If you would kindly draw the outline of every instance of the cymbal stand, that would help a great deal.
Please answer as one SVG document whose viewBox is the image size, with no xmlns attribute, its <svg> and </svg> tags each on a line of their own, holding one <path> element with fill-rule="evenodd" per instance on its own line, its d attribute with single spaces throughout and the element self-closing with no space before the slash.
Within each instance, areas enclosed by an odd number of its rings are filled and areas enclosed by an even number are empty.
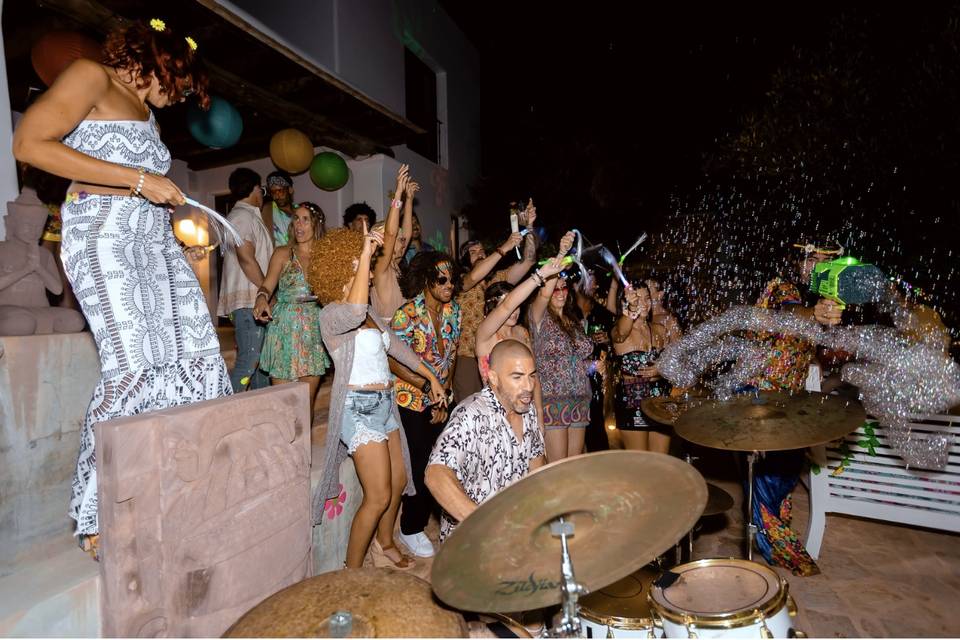
<svg viewBox="0 0 960 640">
<path fill-rule="evenodd" d="M 573 566 L 569 551 L 567 538 L 574 536 L 574 524 L 561 517 L 551 524 L 551 532 L 553 536 L 561 538 L 561 574 L 562 608 L 559 619 L 555 621 L 554 627 L 549 632 L 549 637 L 580 638 L 582 625 L 579 616 L 578 596 L 585 592 L 584 588 L 575 581 Z"/>
<path fill-rule="evenodd" d="M 754 541 L 757 535 L 758 527 L 753 521 L 754 465 L 757 458 L 763 455 L 761 451 L 752 451 L 747 455 L 748 475 L 747 481 L 748 485 L 747 516 L 746 520 L 747 538 L 747 559 L 753 561 L 753 553 Z"/>
<path fill-rule="evenodd" d="M 696 523 L 693 529 L 690 530 L 687 535 L 688 557 L 688 562 L 693 562 L 694 538 L 694 532 L 697 527 Z M 687 463 L 693 465 L 694 461 L 700 458 L 697 456 L 693 456 L 687 453 L 685 459 Z M 677 563 L 679 566 L 681 553 L 679 540 L 677 546 Z"/>
</svg>

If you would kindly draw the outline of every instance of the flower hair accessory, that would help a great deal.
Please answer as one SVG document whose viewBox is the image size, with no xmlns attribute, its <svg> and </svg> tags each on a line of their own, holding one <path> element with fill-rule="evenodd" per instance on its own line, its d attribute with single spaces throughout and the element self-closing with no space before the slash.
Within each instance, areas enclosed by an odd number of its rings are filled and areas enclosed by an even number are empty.
<svg viewBox="0 0 960 640">
<path fill-rule="evenodd" d="M 189 46 L 192 51 L 196 51 L 198 47 L 197 43 L 196 42 L 192 37 L 188 36 L 185 39 Z"/>
<path fill-rule="evenodd" d="M 155 31 L 162 32 L 166 30 L 166 25 L 164 21 L 158 18 L 154 18 L 150 20 L 149 24 Z"/>
</svg>

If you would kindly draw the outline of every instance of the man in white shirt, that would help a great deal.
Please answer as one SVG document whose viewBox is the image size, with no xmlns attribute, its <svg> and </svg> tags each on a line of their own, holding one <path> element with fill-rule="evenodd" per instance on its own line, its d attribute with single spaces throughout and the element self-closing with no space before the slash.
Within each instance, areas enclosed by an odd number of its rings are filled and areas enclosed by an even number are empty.
<svg viewBox="0 0 960 640">
<path fill-rule="evenodd" d="M 449 536 L 457 524 L 472 513 L 482 502 L 545 463 L 544 443 L 533 404 L 533 392 L 537 374 L 533 355 L 527 346 L 517 340 L 504 340 L 496 345 L 490 354 L 490 370 L 488 386 L 464 400 L 454 411 L 434 447 L 425 473 L 425 483 L 444 511 L 441 523 L 440 542 Z"/>
<path fill-rule="evenodd" d="M 238 199 L 227 218 L 239 232 L 243 241 L 236 249 L 225 252 L 217 315 L 225 317 L 229 316 L 235 328 L 237 351 L 236 363 L 231 375 L 231 382 L 235 392 L 269 386 L 269 378 L 258 367 L 266 327 L 254 321 L 253 308 L 273 251 L 272 236 L 260 216 L 264 195 L 260 175 L 248 168 L 242 167 L 232 171 L 228 181 L 231 194 Z"/>
</svg>

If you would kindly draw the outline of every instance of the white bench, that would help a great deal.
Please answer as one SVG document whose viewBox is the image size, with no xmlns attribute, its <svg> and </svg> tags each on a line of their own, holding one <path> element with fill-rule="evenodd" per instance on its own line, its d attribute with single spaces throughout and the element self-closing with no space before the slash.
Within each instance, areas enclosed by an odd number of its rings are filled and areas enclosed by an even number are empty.
<svg viewBox="0 0 960 640">
<path fill-rule="evenodd" d="M 838 442 L 811 448 L 813 460 L 820 465 L 820 473 L 809 473 L 810 516 L 806 545 L 808 553 L 816 559 L 820 551 L 827 513 L 845 514 L 960 533 L 960 444 L 956 443 L 960 430 L 960 416 L 933 415 L 911 425 L 916 432 L 945 433 L 953 435 L 954 443 L 950 449 L 948 465 L 944 470 L 906 469 L 904 461 L 889 447 L 887 427 L 877 426 L 874 432 L 881 445 L 874 448 L 877 455 L 870 455 L 867 449 L 856 443 L 866 437 L 861 428 L 845 438 L 852 457 L 841 474 L 835 477 L 831 475 L 841 463 L 843 458 Z"/>
</svg>

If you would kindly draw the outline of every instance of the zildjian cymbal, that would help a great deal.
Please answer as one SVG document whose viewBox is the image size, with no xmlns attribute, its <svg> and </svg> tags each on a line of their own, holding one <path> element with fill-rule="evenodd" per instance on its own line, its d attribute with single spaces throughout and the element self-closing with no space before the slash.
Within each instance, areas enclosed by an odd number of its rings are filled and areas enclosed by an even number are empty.
<svg viewBox="0 0 960 640">
<path fill-rule="evenodd" d="M 448 605 L 463 610 L 487 612 L 527 611 L 552 605 L 561 601 L 560 577 L 561 541 L 551 533 L 551 524 L 562 516 L 574 525 L 574 534 L 567 542 L 577 582 L 590 590 L 601 589 L 637 570 L 671 547 L 694 526 L 701 515 L 707 500 L 706 482 L 694 467 L 669 455 L 638 451 L 606 451 L 569 458 L 543 467 L 482 503 L 444 542 L 433 564 L 431 581 L 435 594 Z"/>
<path fill-rule="evenodd" d="M 674 425 L 677 435 L 693 443 L 712 448 L 739 451 L 772 451 L 800 449 L 833 441 L 850 433 L 863 424 L 865 417 L 864 409 L 858 401 L 843 397 L 809 392 L 788 393 L 780 392 L 762 392 L 758 394 L 745 394 L 725 401 L 711 400 L 690 408 L 681 415 Z"/>
</svg>

